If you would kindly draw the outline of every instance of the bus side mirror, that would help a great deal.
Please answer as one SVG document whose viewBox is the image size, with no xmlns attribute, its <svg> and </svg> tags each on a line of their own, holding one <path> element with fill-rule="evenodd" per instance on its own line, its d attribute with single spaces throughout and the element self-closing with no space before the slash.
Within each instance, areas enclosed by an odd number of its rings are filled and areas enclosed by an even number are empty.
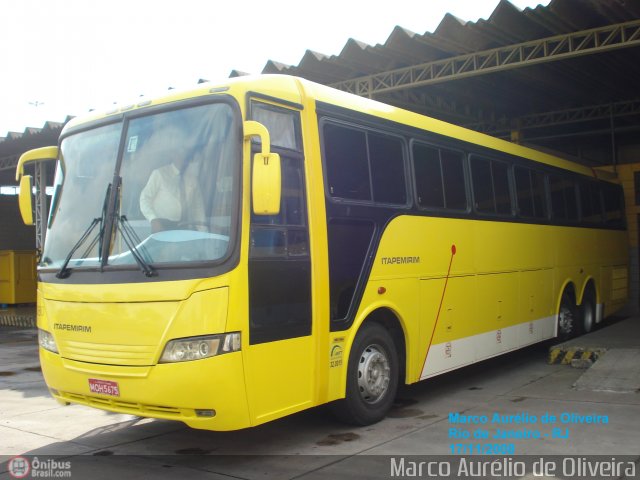
<svg viewBox="0 0 640 480">
<path fill-rule="evenodd" d="M 281 165 L 280 156 L 275 153 L 271 153 L 265 156 L 261 153 L 256 153 L 253 159 L 252 176 L 252 198 L 253 210 L 256 215 L 276 215 L 280 213 L 281 193 Z"/>
<path fill-rule="evenodd" d="M 22 218 L 25 225 L 33 225 L 33 204 L 32 200 L 33 180 L 30 175 L 24 175 L 24 167 L 25 163 L 49 160 L 58 158 L 58 147 L 44 147 L 25 152 L 19 159 L 16 169 L 16 180 L 20 182 L 19 197 L 19 207 Z"/>
<path fill-rule="evenodd" d="M 264 125 L 254 121 L 244 121 L 244 138 L 249 139 L 253 136 L 259 136 L 261 141 L 261 152 L 254 155 L 252 165 L 252 181 L 251 185 L 252 197 L 253 213 L 257 215 L 276 215 L 280 213 L 281 193 L 281 163 L 279 154 L 270 152 L 270 137 L 268 131 Z"/>
<path fill-rule="evenodd" d="M 24 175 L 20 180 L 19 197 L 19 207 L 22 219 L 24 224 L 30 226 L 34 224 L 33 219 L 32 191 L 33 187 L 32 177 L 28 175 Z"/>
</svg>

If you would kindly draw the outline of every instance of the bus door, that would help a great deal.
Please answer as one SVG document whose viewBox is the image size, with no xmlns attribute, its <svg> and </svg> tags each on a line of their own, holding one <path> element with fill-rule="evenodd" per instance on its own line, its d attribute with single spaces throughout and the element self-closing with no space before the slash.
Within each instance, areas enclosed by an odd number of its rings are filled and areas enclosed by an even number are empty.
<svg viewBox="0 0 640 480">
<path fill-rule="evenodd" d="M 315 348 L 312 335 L 312 310 L 311 265 L 304 174 L 304 161 L 300 131 L 300 116 L 298 111 L 252 100 L 251 105 L 251 118 L 265 125 L 270 133 L 272 151 L 280 155 L 282 170 L 282 196 L 280 214 L 269 216 L 251 214 L 248 274 L 249 300 L 249 346 L 246 358 L 247 391 L 253 424 L 261 423 L 311 406 L 314 400 Z"/>
</svg>

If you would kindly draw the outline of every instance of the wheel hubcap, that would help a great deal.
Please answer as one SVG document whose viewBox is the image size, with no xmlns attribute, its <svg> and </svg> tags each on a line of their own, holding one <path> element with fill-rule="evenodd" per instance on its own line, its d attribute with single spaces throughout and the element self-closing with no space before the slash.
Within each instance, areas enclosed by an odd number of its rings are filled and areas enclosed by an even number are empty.
<svg viewBox="0 0 640 480">
<path fill-rule="evenodd" d="M 358 371 L 358 386 L 361 397 L 366 403 L 373 404 L 380 400 L 387 392 L 390 381 L 390 368 L 389 361 L 383 349 L 377 345 L 369 345 L 363 352 L 359 360 Z"/>
</svg>

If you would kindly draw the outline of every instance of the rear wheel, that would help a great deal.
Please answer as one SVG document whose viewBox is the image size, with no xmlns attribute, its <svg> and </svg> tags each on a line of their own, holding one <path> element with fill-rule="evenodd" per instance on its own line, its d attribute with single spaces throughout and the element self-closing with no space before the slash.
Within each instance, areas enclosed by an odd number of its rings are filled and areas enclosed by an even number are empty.
<svg viewBox="0 0 640 480">
<path fill-rule="evenodd" d="M 562 340 L 566 340 L 578 334 L 578 327 L 576 307 L 570 295 L 565 292 L 562 296 L 557 320 L 558 328 L 558 338 Z"/>
<path fill-rule="evenodd" d="M 374 324 L 365 325 L 356 336 L 349 359 L 347 374 L 346 397 L 334 404 L 333 409 L 337 417 L 346 422 L 358 425 L 368 425 L 382 420 L 392 406 L 398 386 L 399 366 L 398 354 L 394 343 L 389 333 L 382 325 Z"/>
<path fill-rule="evenodd" d="M 584 297 L 582 304 L 580 308 L 580 312 L 582 332 L 587 333 L 591 332 L 595 324 L 595 303 L 591 295 Z"/>
</svg>

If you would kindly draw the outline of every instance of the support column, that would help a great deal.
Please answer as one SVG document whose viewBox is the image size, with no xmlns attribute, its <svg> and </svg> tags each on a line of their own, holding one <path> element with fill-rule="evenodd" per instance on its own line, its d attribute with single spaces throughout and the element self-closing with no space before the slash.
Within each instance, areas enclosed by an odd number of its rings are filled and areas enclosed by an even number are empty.
<svg viewBox="0 0 640 480">
<path fill-rule="evenodd" d="M 47 217 L 46 181 L 47 177 L 47 166 L 46 162 L 35 162 L 35 187 L 36 185 L 35 212 L 36 242 L 36 247 L 39 252 L 41 252 L 43 247 L 46 233 Z"/>
</svg>

